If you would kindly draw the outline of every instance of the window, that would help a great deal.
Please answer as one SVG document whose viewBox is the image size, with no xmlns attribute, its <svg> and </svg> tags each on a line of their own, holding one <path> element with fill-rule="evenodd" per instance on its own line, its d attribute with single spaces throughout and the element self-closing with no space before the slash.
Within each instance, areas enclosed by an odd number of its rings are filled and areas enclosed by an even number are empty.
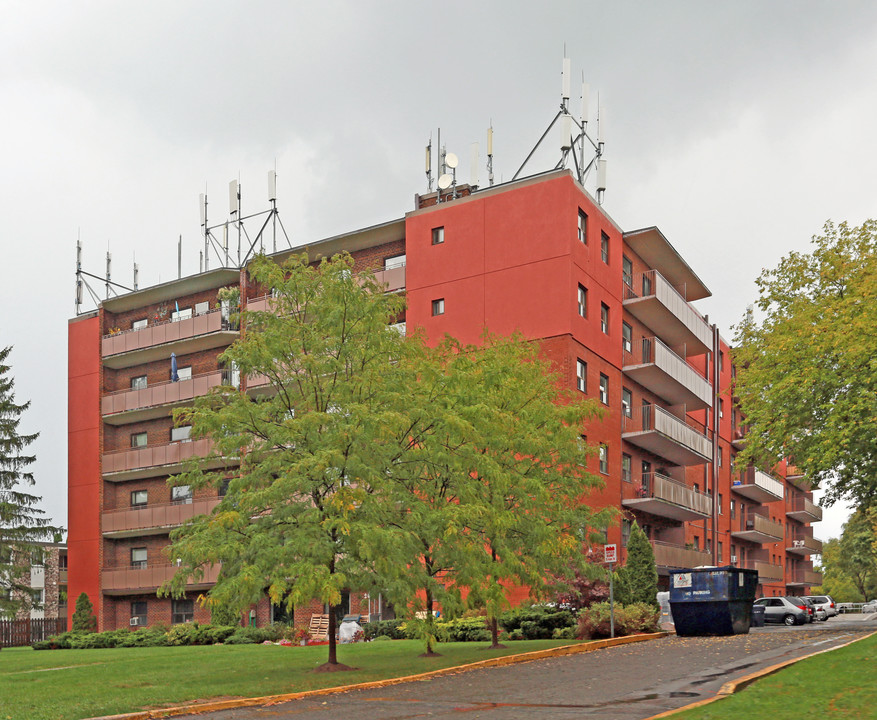
<svg viewBox="0 0 877 720">
<path fill-rule="evenodd" d="M 650 296 L 652 293 L 652 287 L 651 276 L 647 273 L 643 273 L 642 278 L 642 297 Z"/>
<path fill-rule="evenodd" d="M 193 496 L 191 486 L 187 485 L 182 485 L 171 488 L 171 500 L 173 504 L 191 504 Z"/>
<path fill-rule="evenodd" d="M 44 553 L 42 548 L 34 548 L 31 552 L 31 566 L 38 567 L 44 566 L 45 562 Z"/>
<path fill-rule="evenodd" d="M 622 454 L 622 480 L 626 482 L 632 482 L 632 474 L 631 470 L 632 466 L 632 459 L 630 455 L 626 454 Z"/>
<path fill-rule="evenodd" d="M 41 609 L 43 605 L 44 601 L 44 591 L 43 587 L 38 589 L 32 589 L 31 592 L 32 607 L 35 609 Z"/>
<path fill-rule="evenodd" d="M 630 520 L 626 518 L 622 518 L 621 528 L 622 534 L 622 546 L 627 547 L 631 529 L 632 524 Z"/>
<path fill-rule="evenodd" d="M 723 372 L 724 358 L 724 352 L 720 350 L 719 353 L 718 364 L 719 368 L 719 372 Z"/>
<path fill-rule="evenodd" d="M 145 569 L 147 566 L 147 547 L 137 547 L 135 548 L 131 548 L 130 552 L 131 560 L 131 567 L 134 569 Z"/>
<path fill-rule="evenodd" d="M 143 506 L 147 505 L 148 501 L 148 494 L 147 490 L 138 490 L 130 492 L 130 503 L 131 507 Z"/>
<path fill-rule="evenodd" d="M 633 285 L 633 265 L 631 260 L 625 256 L 623 256 L 622 265 L 622 278 L 624 283 L 627 287 L 632 289 Z"/>
<path fill-rule="evenodd" d="M 609 379 L 607 375 L 600 373 L 600 389 L 599 393 L 601 402 L 606 405 L 609 405 Z"/>
<path fill-rule="evenodd" d="M 722 493 L 718 493 L 718 514 L 721 515 L 723 514 L 723 497 Z"/>
<path fill-rule="evenodd" d="M 192 370 L 191 366 L 187 366 L 183 367 L 179 367 L 177 373 L 179 381 L 188 380 L 192 379 Z"/>
<path fill-rule="evenodd" d="M 729 512 L 730 514 L 730 518 L 733 519 L 736 517 L 736 503 L 734 499 L 730 499 L 730 506 Z"/>
<path fill-rule="evenodd" d="M 628 353 L 632 353 L 632 327 L 624 321 L 622 327 L 622 345 L 623 351 Z"/>
<path fill-rule="evenodd" d="M 578 314 L 583 318 L 587 318 L 587 289 L 579 283 L 578 288 Z"/>
<path fill-rule="evenodd" d="M 132 326 L 132 330 L 139 330 L 148 327 L 148 319 L 141 319 L 133 321 Z"/>
<path fill-rule="evenodd" d="M 693 536 L 693 543 L 694 549 L 700 550 L 700 540 L 699 536 L 694 535 L 696 536 Z"/>
<path fill-rule="evenodd" d="M 171 442 L 186 442 L 190 441 L 191 430 L 191 426 L 182 426 L 184 427 L 172 428 L 170 434 L 170 438 Z"/>
<path fill-rule="evenodd" d="M 226 478 L 221 481 L 218 491 L 219 497 L 225 497 L 228 491 L 230 483 L 230 478 Z"/>
<path fill-rule="evenodd" d="M 582 244 L 587 245 L 587 235 L 588 217 L 582 210 L 578 210 L 578 239 Z"/>
<path fill-rule="evenodd" d="M 581 466 L 584 466 L 587 453 L 587 438 L 585 435 L 581 435 L 577 440 L 578 451 L 580 452 L 582 456 L 581 460 L 578 464 Z"/>
<path fill-rule="evenodd" d="M 711 553 L 712 551 L 712 541 L 710 538 L 706 538 L 705 541 L 705 548 L 704 548 L 706 552 Z"/>
<path fill-rule="evenodd" d="M 602 260 L 605 264 L 609 264 L 609 237 L 605 232 L 601 232 L 601 256 Z"/>
<path fill-rule="evenodd" d="M 723 418 L 723 399 L 720 398 L 718 401 L 719 405 L 719 418 Z"/>
<path fill-rule="evenodd" d="M 139 432 L 131 435 L 131 448 L 145 447 L 147 444 L 147 432 Z"/>
<path fill-rule="evenodd" d="M 647 461 L 641 461 L 641 477 L 643 485 L 645 486 L 651 474 L 651 463 Z"/>
<path fill-rule="evenodd" d="M 432 301 L 432 316 L 436 316 L 443 315 L 445 310 L 445 303 L 444 298 L 440 298 Z"/>
<path fill-rule="evenodd" d="M 600 472 L 604 474 L 608 474 L 609 470 L 608 449 L 608 445 L 601 443 L 599 447 L 599 468 Z"/>
<path fill-rule="evenodd" d="M 188 319 L 193 317 L 193 309 L 190 307 L 184 308 L 178 310 L 174 310 L 171 314 L 171 321 L 176 322 L 181 320 Z"/>
<path fill-rule="evenodd" d="M 444 243 L 444 226 L 438 227 L 432 229 L 431 237 L 432 239 L 432 245 L 436 245 Z"/>
<path fill-rule="evenodd" d="M 131 378 L 130 384 L 131 390 L 139 390 L 147 388 L 147 375 L 142 375 Z"/>
<path fill-rule="evenodd" d="M 194 618 L 194 602 L 190 599 L 183 599 L 181 600 L 172 600 L 172 614 L 171 623 L 176 624 L 192 622 Z"/>
<path fill-rule="evenodd" d="M 605 303 L 601 303 L 601 331 L 605 334 L 609 335 L 609 307 Z"/>
<path fill-rule="evenodd" d="M 723 450 L 721 446 L 717 447 L 717 458 L 718 466 L 722 468 L 723 462 Z"/>
<path fill-rule="evenodd" d="M 720 565 L 723 561 L 723 542 L 718 540 L 717 545 L 717 561 Z"/>
<path fill-rule="evenodd" d="M 387 270 L 395 268 L 404 267 L 406 264 L 406 254 L 402 254 L 384 259 L 384 269 Z"/>
<path fill-rule="evenodd" d="M 148 622 L 147 607 L 147 601 L 132 601 L 130 606 L 131 610 L 130 614 L 131 620 L 130 625 L 146 626 Z"/>
<path fill-rule="evenodd" d="M 625 417 L 632 417 L 632 392 L 627 388 L 622 388 L 622 412 Z"/>
<path fill-rule="evenodd" d="M 577 359 L 577 370 L 576 385 L 578 390 L 584 393 L 587 392 L 587 363 L 580 359 Z"/>
</svg>

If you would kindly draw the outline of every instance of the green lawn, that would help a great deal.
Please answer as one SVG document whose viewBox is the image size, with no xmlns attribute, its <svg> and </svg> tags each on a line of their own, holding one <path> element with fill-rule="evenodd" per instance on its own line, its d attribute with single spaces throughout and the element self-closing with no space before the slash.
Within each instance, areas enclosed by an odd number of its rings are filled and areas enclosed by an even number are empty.
<svg viewBox="0 0 877 720">
<path fill-rule="evenodd" d="M 193 700 L 232 696 L 249 697 L 287 693 L 402 676 L 518 653 L 571 644 L 570 640 L 512 641 L 506 650 L 486 651 L 487 643 L 450 643 L 437 646 L 442 658 L 421 658 L 422 643 L 402 640 L 339 646 L 338 660 L 359 670 L 341 673 L 311 673 L 312 669 L 326 661 L 326 646 L 292 647 L 249 645 L 38 651 L 27 648 L 8 648 L 0 652 L 0 720 L 73 720 L 177 704 Z"/>
<path fill-rule="evenodd" d="M 673 716 L 674 720 L 724 720 L 729 718 L 783 720 L 799 720 L 806 717 L 824 720 L 877 718 L 877 634 L 848 646 L 804 660 L 758 681 L 741 691 L 725 699 Z"/>
</svg>

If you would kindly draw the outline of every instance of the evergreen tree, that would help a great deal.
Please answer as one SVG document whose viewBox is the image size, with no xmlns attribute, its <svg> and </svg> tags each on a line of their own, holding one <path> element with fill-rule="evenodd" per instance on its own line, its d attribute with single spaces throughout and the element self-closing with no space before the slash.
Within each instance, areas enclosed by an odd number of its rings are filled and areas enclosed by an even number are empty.
<svg viewBox="0 0 877 720">
<path fill-rule="evenodd" d="M 97 620 L 93 612 L 93 606 L 87 594 L 83 591 L 76 601 L 74 613 L 72 619 L 72 631 L 95 632 L 97 628 Z"/>
<path fill-rule="evenodd" d="M 640 602 L 647 604 L 658 609 L 657 596 L 657 589 L 658 577 L 653 550 L 645 533 L 639 527 L 635 521 L 632 526 L 627 546 L 627 557 L 626 564 L 616 572 L 617 581 L 615 596 L 616 600 L 624 605 Z"/>
<path fill-rule="evenodd" d="M 20 488 L 34 485 L 34 478 L 28 468 L 36 458 L 23 452 L 38 437 L 38 433 L 21 435 L 19 428 L 22 413 L 30 406 L 29 402 L 16 404 L 13 391 L 14 382 L 10 375 L 11 368 L 6 362 L 12 347 L 0 348 L 0 616 L 13 617 L 25 598 L 30 598 L 29 577 L 30 556 L 37 541 L 51 538 L 59 529 L 51 526 L 37 505 L 41 498 L 26 492 Z"/>
</svg>

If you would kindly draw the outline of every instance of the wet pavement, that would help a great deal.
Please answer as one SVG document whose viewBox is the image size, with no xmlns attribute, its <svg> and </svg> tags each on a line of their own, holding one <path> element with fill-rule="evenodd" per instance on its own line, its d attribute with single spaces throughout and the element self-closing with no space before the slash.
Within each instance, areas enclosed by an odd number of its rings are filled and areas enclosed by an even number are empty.
<svg viewBox="0 0 877 720">
<path fill-rule="evenodd" d="M 791 659 L 841 645 L 877 630 L 877 615 L 865 620 L 860 617 L 852 621 L 841 617 L 800 627 L 770 626 L 754 629 L 747 635 L 713 638 L 683 638 L 672 636 L 646 642 L 619 646 L 582 654 L 528 662 L 510 666 L 462 672 L 453 675 L 370 690 L 354 691 L 293 701 L 265 707 L 242 708 L 201 714 L 196 717 L 211 720 L 239 720 L 355 718 L 359 720 L 386 720 L 483 718 L 487 720 L 569 720 L 574 717 L 605 720 L 642 720 L 656 714 L 714 696 L 724 683 Z"/>
</svg>

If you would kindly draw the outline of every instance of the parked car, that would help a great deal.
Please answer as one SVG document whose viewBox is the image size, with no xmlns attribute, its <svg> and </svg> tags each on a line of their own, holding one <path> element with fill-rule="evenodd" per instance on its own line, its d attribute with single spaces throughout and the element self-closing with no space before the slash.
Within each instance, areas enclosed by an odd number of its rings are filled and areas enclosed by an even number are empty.
<svg viewBox="0 0 877 720">
<path fill-rule="evenodd" d="M 806 597 L 797 597 L 797 600 L 801 602 L 806 608 L 808 612 L 809 616 L 809 622 L 813 623 L 812 622 L 817 619 L 822 619 L 818 616 L 823 613 L 818 613 L 815 604 Z M 790 600 L 794 601 L 795 599 L 790 596 Z"/>
<path fill-rule="evenodd" d="M 821 620 L 825 621 L 831 617 L 837 616 L 839 612 L 836 604 L 830 596 L 826 595 L 821 595 L 817 596 L 805 596 L 816 606 L 817 610 L 821 608 L 824 611 L 825 615 Z"/>
<path fill-rule="evenodd" d="M 863 613 L 877 613 L 877 599 L 873 599 L 863 605 L 862 610 Z"/>
<path fill-rule="evenodd" d="M 809 621 L 809 612 L 806 605 L 801 602 L 799 597 L 766 597 L 756 599 L 754 604 L 765 606 L 765 622 L 772 622 L 783 623 L 789 626 L 804 624 Z"/>
</svg>

